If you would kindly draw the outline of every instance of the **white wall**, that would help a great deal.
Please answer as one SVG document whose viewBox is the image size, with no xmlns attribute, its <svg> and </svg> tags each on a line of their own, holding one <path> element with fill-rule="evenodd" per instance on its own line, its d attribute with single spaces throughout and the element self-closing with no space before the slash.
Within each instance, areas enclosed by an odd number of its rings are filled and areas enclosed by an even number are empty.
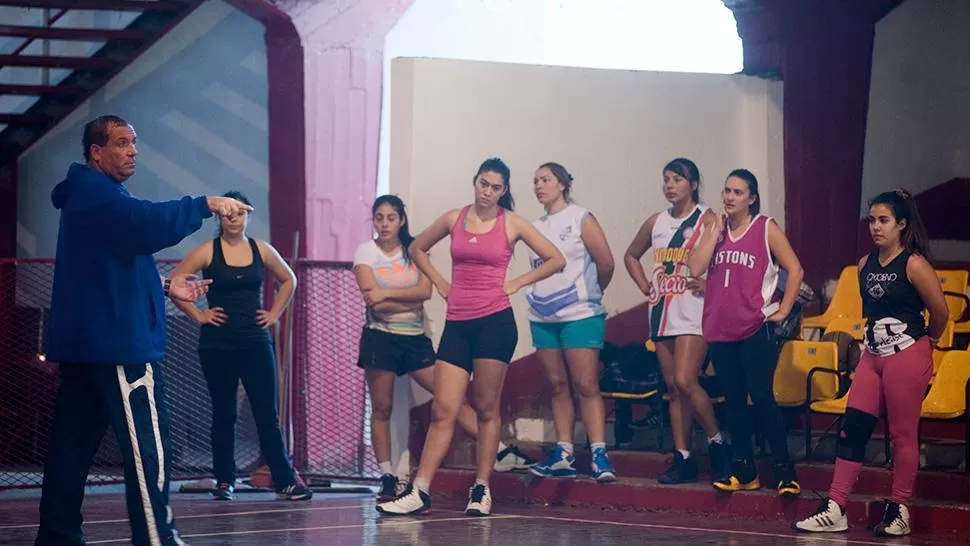
<svg viewBox="0 0 970 546">
<path fill-rule="evenodd" d="M 511 187 L 517 203 L 516 211 L 532 220 L 542 213 L 532 193 L 533 170 L 544 161 L 560 161 L 573 173 L 575 200 L 594 211 L 603 226 L 617 262 L 617 274 L 604 299 L 611 316 L 645 301 L 623 268 L 622 254 L 644 219 L 667 205 L 661 190 L 661 168 L 672 158 L 685 155 L 698 163 L 703 179 L 702 200 L 717 205 L 724 178 L 732 168 L 749 167 L 760 180 L 766 211 L 783 223 L 784 202 L 782 173 L 781 84 L 743 76 L 606 70 L 426 59 L 394 60 L 391 134 L 390 191 L 404 198 L 415 234 L 445 211 L 473 201 L 472 177 L 481 161 L 490 155 L 501 156 L 511 167 Z M 516 358 L 532 352 L 522 293 L 513 298 L 520 336 Z M 444 304 L 436 295 L 427 305 L 437 340 L 444 318 Z M 447 275 L 451 275 L 447 239 L 432 251 L 432 261 Z M 524 247 L 518 247 L 509 276 L 521 274 L 528 266 Z"/>
<path fill-rule="evenodd" d="M 188 195 L 219 195 L 231 189 L 241 190 L 253 200 L 256 210 L 250 221 L 249 235 L 267 240 L 269 233 L 268 200 L 268 144 L 266 60 L 263 25 L 219 0 L 205 2 L 19 157 L 17 256 L 28 257 L 54 257 L 59 216 L 49 200 L 52 187 L 64 177 L 71 162 L 82 161 L 81 133 L 86 122 L 102 114 L 118 114 L 133 124 L 138 135 L 139 164 L 135 175 L 126 184 L 130 192 L 141 199 L 166 200 Z M 158 253 L 158 258 L 179 258 L 215 233 L 215 220 L 209 220 L 204 227 L 179 245 Z"/>
<path fill-rule="evenodd" d="M 719 0 L 416 0 L 385 37 L 382 115 L 377 190 L 378 195 L 386 193 L 389 186 L 389 156 L 392 84 L 391 65 L 395 58 L 416 57 L 630 70 L 655 70 L 708 73 L 738 73 L 742 68 L 742 46 L 733 13 Z"/>
<path fill-rule="evenodd" d="M 907 0 L 876 25 L 863 176 L 863 212 L 868 197 L 902 185 L 917 193 L 958 176 L 970 176 L 970 37 L 970 2 L 949 0 Z"/>
</svg>

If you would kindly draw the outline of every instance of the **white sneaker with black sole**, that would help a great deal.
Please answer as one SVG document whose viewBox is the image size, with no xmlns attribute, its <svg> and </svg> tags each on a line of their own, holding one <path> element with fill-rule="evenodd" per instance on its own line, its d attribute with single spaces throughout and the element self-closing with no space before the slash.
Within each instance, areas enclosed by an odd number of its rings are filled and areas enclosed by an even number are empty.
<svg viewBox="0 0 970 546">
<path fill-rule="evenodd" d="M 513 445 L 508 446 L 497 454 L 496 461 L 493 468 L 495 472 L 510 472 L 514 471 L 527 470 L 537 463 Z"/>
<path fill-rule="evenodd" d="M 824 498 L 815 513 L 799 521 L 792 524 L 792 528 L 797 531 L 816 533 L 820 533 L 843 532 L 848 530 L 848 525 L 844 510 L 839 504 L 829 498 Z"/>
<path fill-rule="evenodd" d="M 413 483 L 408 483 L 403 492 L 398 496 L 392 500 L 377 504 L 376 508 L 378 512 L 388 515 L 417 515 L 430 512 L 431 508 L 430 498 L 429 494 L 414 488 Z"/>
<path fill-rule="evenodd" d="M 475 483 L 470 489 L 469 494 L 469 500 L 465 510 L 466 516 L 478 517 L 489 516 L 491 511 L 492 501 L 489 486 Z"/>
<path fill-rule="evenodd" d="M 876 536 L 885 537 L 891 537 L 906 536 L 911 533 L 910 522 L 910 517 L 908 509 L 905 505 L 889 501 L 886 505 L 886 510 L 883 521 L 876 525 L 873 531 Z"/>
</svg>

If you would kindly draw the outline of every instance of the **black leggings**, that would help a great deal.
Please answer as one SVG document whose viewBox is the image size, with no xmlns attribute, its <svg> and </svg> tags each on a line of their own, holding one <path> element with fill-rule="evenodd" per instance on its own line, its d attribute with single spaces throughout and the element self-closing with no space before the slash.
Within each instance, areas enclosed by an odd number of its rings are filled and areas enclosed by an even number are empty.
<svg viewBox="0 0 970 546">
<path fill-rule="evenodd" d="M 249 400 L 257 430 L 262 455 L 270 470 L 275 489 L 280 490 L 296 481 L 295 474 L 284 445 L 278 418 L 275 361 L 272 345 L 266 344 L 240 349 L 229 350 L 217 349 L 199 349 L 201 367 L 211 396 L 213 412 L 211 434 L 214 476 L 217 482 L 234 484 L 236 475 L 236 467 L 234 455 L 238 384 L 241 380 Z"/>
<path fill-rule="evenodd" d="M 753 455 L 752 442 L 752 425 L 747 400 L 749 393 L 762 431 L 770 447 L 775 463 L 791 462 L 787 442 L 787 431 L 782 413 L 774 398 L 773 391 L 773 380 L 779 354 L 779 349 L 772 328 L 773 324 L 767 324 L 751 337 L 738 342 L 712 342 L 709 346 L 710 356 L 719 384 L 725 395 L 733 449 L 736 459 L 751 459 Z"/>
</svg>

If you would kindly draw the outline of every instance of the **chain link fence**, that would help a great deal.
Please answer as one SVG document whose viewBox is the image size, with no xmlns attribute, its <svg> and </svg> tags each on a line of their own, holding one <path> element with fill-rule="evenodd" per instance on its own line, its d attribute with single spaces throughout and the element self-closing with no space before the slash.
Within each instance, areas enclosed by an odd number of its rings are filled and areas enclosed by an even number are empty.
<svg viewBox="0 0 970 546">
<path fill-rule="evenodd" d="M 299 282 L 293 307 L 292 350 L 293 374 L 292 390 L 293 458 L 298 469 L 305 475 L 346 478 L 376 478 L 381 475 L 370 442 L 370 408 L 363 371 L 356 366 L 360 334 L 365 318 L 364 306 L 350 265 L 325 262 L 301 261 L 295 267 Z"/>
<path fill-rule="evenodd" d="M 57 364 L 46 361 L 43 352 L 47 318 L 49 312 L 54 265 L 52 261 L 34 260 L 0 261 L 0 436 L 5 440 L 0 446 L 0 488 L 35 487 L 40 486 L 58 381 Z M 198 326 L 169 302 L 167 310 L 169 335 L 164 359 L 172 424 L 173 477 L 181 480 L 211 475 L 211 448 L 209 437 L 211 410 L 207 388 L 199 367 L 197 354 Z M 255 426 L 244 395 L 239 400 L 236 451 L 237 464 L 243 473 L 256 469 L 260 458 Z M 89 473 L 89 484 L 123 481 L 122 459 L 113 431 L 110 426 Z M 174 268 L 175 263 L 163 262 L 158 267 L 164 273 Z"/>
</svg>

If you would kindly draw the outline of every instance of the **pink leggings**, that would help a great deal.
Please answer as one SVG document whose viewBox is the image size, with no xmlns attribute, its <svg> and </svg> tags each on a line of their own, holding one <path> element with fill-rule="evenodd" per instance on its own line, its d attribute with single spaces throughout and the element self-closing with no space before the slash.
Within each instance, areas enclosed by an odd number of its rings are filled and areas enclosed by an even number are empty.
<svg viewBox="0 0 970 546">
<path fill-rule="evenodd" d="M 913 345 L 894 355 L 885 357 L 875 356 L 864 350 L 850 390 L 847 406 L 875 418 L 882 416 L 885 408 L 894 451 L 893 468 L 892 501 L 903 505 L 911 498 L 919 465 L 918 430 L 922 403 L 932 372 L 932 348 L 927 337 L 923 336 Z M 844 507 L 862 466 L 861 455 L 870 438 L 876 420 L 871 418 L 871 426 L 858 426 L 859 419 L 854 423 L 849 423 L 850 416 L 848 411 L 840 432 L 839 450 L 829 497 Z M 856 446 L 854 460 L 845 457 L 850 448 L 841 446 Z"/>
</svg>

